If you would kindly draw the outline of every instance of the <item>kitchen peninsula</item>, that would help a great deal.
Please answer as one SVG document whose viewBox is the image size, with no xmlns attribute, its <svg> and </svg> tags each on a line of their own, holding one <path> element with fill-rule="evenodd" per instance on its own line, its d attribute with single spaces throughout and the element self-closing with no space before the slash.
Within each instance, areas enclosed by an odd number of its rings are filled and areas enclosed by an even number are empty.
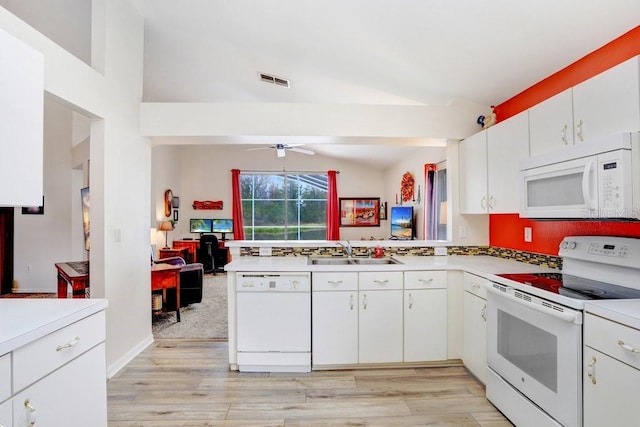
<svg viewBox="0 0 640 427">
<path fill-rule="evenodd" d="M 307 319 L 309 331 L 313 337 L 312 356 L 312 369 L 333 369 L 363 366 L 385 366 L 439 362 L 473 364 L 474 354 L 482 354 L 482 349 L 471 349 L 464 341 L 463 326 L 468 321 L 465 298 L 474 291 L 483 295 L 483 281 L 504 282 L 496 273 L 558 272 L 553 256 L 537 265 L 489 255 L 490 248 L 445 247 L 444 242 L 429 246 L 417 241 L 353 241 L 353 258 L 358 261 L 341 265 L 313 263 L 314 259 L 340 260 L 347 258 L 342 247 L 333 242 L 295 242 L 295 248 L 287 247 L 282 255 L 274 242 L 231 242 L 231 250 L 236 252 L 233 262 L 227 265 L 229 326 L 229 361 L 231 369 L 238 370 L 237 345 L 236 288 L 243 285 L 237 278 L 251 275 L 308 274 L 311 278 L 311 301 L 313 316 Z M 367 329 L 368 316 L 372 316 L 375 298 L 384 296 L 389 305 L 380 316 L 393 312 L 393 319 L 385 319 L 384 326 L 395 324 L 396 330 L 389 330 L 389 337 L 400 338 L 394 355 L 385 356 L 369 349 L 371 345 L 357 340 Z M 326 334 L 333 337 L 351 328 L 355 331 L 352 344 L 348 339 L 339 344 L 334 343 L 330 346 L 352 345 L 351 357 L 342 358 L 325 352 L 320 337 L 323 333 L 319 326 L 339 317 L 340 298 L 345 298 L 345 314 L 355 316 L 352 325 L 343 322 L 339 329 Z M 369 249 L 381 245 L 385 250 L 385 256 L 380 263 L 369 257 Z M 271 251 L 283 256 L 249 256 L 261 250 L 256 246 L 269 247 Z M 428 348 L 416 351 L 414 344 L 408 341 L 415 335 Z M 481 319 L 481 306 L 471 323 L 487 325 Z M 467 253 L 471 255 L 432 256 L 437 249 L 439 253 Z M 380 342 L 385 341 L 378 327 L 377 349 L 393 345 L 380 346 Z M 335 296 L 336 303 L 320 304 Z M 318 315 L 330 311 L 320 323 Z M 482 380 L 482 371 L 471 371 Z M 333 348 L 339 353 L 341 348 Z"/>
</svg>

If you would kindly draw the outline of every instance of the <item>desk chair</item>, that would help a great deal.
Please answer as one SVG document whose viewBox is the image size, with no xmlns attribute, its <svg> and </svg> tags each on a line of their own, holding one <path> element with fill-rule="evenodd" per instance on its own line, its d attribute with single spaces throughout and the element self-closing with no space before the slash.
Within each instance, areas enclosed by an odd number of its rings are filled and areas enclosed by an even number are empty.
<svg viewBox="0 0 640 427">
<path fill-rule="evenodd" d="M 215 274 L 216 266 L 216 262 L 219 258 L 218 253 L 219 251 L 218 240 L 216 236 L 211 234 L 205 234 L 201 236 L 200 241 L 199 248 L 197 252 L 197 258 L 198 262 L 203 264 L 204 268 L 204 273 L 211 273 Z"/>
</svg>

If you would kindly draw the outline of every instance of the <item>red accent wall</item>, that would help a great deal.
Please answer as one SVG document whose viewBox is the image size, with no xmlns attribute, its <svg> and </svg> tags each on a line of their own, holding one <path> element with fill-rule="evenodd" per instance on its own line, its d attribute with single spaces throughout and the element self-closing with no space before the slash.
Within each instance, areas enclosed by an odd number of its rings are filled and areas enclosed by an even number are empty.
<svg viewBox="0 0 640 427">
<path fill-rule="evenodd" d="M 557 255 L 559 242 L 567 235 L 608 235 L 640 237 L 640 223 L 630 222 L 582 221 L 535 221 L 519 218 L 518 214 L 491 214 L 490 219 L 490 245 L 494 246 L 545 254 Z M 504 120 L 535 105 L 540 102 L 624 61 L 640 54 L 640 25 L 625 34 L 499 105 L 494 109 L 499 120 Z M 532 243 L 524 242 L 524 227 L 532 227 Z"/>
</svg>

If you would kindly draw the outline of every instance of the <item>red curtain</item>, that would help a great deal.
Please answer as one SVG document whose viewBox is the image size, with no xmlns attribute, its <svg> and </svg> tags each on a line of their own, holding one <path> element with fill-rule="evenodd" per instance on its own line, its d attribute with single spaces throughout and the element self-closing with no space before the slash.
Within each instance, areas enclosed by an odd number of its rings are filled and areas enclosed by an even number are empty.
<svg viewBox="0 0 640 427">
<path fill-rule="evenodd" d="M 240 169 L 232 169 L 232 201 L 233 199 L 232 213 L 234 225 L 234 240 L 244 240 L 245 238 L 243 225 L 242 202 L 241 197 L 240 174 Z"/>
<path fill-rule="evenodd" d="M 339 211 L 337 187 L 337 179 L 336 181 L 337 171 L 327 171 L 328 179 L 327 204 L 327 223 L 326 240 L 340 240 L 339 216 L 340 212 Z"/>
</svg>

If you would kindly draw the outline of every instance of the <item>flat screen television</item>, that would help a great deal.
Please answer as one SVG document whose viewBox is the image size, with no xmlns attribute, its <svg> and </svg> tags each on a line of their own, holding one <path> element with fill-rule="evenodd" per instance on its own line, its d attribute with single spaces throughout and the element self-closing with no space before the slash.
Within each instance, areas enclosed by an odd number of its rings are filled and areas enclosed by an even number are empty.
<svg viewBox="0 0 640 427">
<path fill-rule="evenodd" d="M 212 233 L 212 219 L 190 219 L 190 233 Z"/>
<path fill-rule="evenodd" d="M 233 219 L 212 219 L 212 233 L 233 233 Z"/>
<path fill-rule="evenodd" d="M 390 212 L 391 239 L 414 239 L 414 225 L 413 206 L 392 206 Z"/>
</svg>

